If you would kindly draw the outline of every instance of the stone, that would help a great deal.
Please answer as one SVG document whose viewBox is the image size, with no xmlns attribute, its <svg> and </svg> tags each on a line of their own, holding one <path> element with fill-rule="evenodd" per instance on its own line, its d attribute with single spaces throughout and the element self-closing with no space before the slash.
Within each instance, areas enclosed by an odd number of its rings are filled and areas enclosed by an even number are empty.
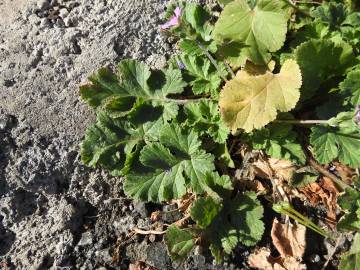
<svg viewBox="0 0 360 270">
<path fill-rule="evenodd" d="M 40 9 L 47 9 L 49 7 L 50 3 L 50 1 L 46 0 L 37 0 L 37 7 Z"/>
<path fill-rule="evenodd" d="M 59 11 L 59 15 L 62 19 L 66 18 L 69 14 L 69 11 L 65 8 L 61 8 Z"/>
<path fill-rule="evenodd" d="M 80 246 L 84 246 L 91 245 L 93 242 L 92 233 L 90 232 L 86 232 L 81 235 L 81 238 L 77 245 Z"/>
</svg>

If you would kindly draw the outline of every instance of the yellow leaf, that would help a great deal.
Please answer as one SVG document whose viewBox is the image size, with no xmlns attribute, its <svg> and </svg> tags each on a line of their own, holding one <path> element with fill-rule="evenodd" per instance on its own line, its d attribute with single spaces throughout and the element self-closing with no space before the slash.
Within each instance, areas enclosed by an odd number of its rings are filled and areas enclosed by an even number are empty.
<svg viewBox="0 0 360 270">
<path fill-rule="evenodd" d="M 230 128 L 234 134 L 239 127 L 247 132 L 264 127 L 268 123 L 276 119 L 277 111 L 286 112 L 294 108 L 300 97 L 300 88 L 302 83 L 301 72 L 297 63 L 293 60 L 286 60 L 282 67 L 280 73 L 274 74 L 268 71 L 264 74 L 255 76 L 250 75 L 245 71 L 240 71 L 233 80 L 227 82 L 222 91 L 220 97 L 219 102 L 222 118 L 229 128 Z"/>
</svg>

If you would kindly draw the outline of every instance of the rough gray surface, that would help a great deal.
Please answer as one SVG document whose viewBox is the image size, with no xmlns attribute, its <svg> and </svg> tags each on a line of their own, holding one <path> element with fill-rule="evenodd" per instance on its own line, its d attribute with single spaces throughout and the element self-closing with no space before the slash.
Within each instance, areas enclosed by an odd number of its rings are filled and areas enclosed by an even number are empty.
<svg viewBox="0 0 360 270">
<path fill-rule="evenodd" d="M 157 269 L 171 269 L 177 265 L 172 263 L 160 238 L 137 236 L 129 239 L 130 231 L 136 226 L 146 228 L 150 223 L 148 206 L 128 200 L 123 195 L 121 179 L 109 177 L 106 173 L 85 168 L 80 162 L 78 145 L 87 126 L 94 121 L 94 115 L 79 98 L 78 85 L 86 80 L 89 74 L 103 66 L 113 66 L 120 58 L 131 57 L 140 59 L 157 68 L 163 66 L 172 47 L 158 31 L 166 1 L 156 0 L 40 0 L 36 1 L 20 0 L 0 0 L 0 269 L 128 269 L 129 264 L 140 260 Z M 182 266 L 189 269 L 208 269 L 211 262 L 205 262 L 205 257 L 197 254 Z"/>
</svg>

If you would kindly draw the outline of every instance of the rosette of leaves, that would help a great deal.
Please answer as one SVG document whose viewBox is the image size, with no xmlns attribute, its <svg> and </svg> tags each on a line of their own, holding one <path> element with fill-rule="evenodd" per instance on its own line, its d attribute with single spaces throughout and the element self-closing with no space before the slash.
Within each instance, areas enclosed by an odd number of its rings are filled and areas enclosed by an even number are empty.
<svg viewBox="0 0 360 270">
<path fill-rule="evenodd" d="M 223 256 L 231 253 L 234 248 L 239 244 L 251 246 L 255 245 L 261 238 L 264 231 L 264 225 L 261 219 L 263 216 L 263 208 L 253 192 L 248 192 L 231 198 L 231 192 L 232 186 L 229 178 L 225 176 L 219 177 L 218 174 L 213 173 L 207 175 L 206 181 L 210 190 L 209 196 L 197 199 L 193 204 L 190 211 L 191 217 L 196 223 L 196 226 L 190 229 L 181 229 L 173 225 L 167 233 L 165 239 L 171 254 L 174 259 L 184 259 L 194 246 L 198 243 L 209 247 L 217 262 L 221 262 Z"/>
</svg>

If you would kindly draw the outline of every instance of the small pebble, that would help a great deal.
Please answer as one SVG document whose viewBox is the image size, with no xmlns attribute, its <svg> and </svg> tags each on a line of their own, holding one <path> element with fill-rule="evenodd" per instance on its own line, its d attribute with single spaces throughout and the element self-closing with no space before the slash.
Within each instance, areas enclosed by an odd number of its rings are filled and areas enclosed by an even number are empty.
<svg viewBox="0 0 360 270">
<path fill-rule="evenodd" d="M 71 18 L 67 16 L 68 17 L 63 18 L 63 21 L 66 27 L 70 27 L 72 24 L 72 19 Z"/>
<path fill-rule="evenodd" d="M 60 8 L 59 15 L 60 17 L 64 19 L 65 18 L 67 17 L 69 13 L 67 9 L 66 8 L 62 8 L 61 10 Z"/>
<path fill-rule="evenodd" d="M 41 9 L 45 9 L 49 7 L 49 1 L 47 0 L 38 0 L 37 5 L 38 8 Z"/>
<path fill-rule="evenodd" d="M 50 23 L 48 18 L 42 18 L 40 24 L 41 27 L 46 27 L 50 25 Z"/>
<path fill-rule="evenodd" d="M 57 18 L 56 21 L 56 26 L 61 27 L 59 28 L 65 27 L 65 23 L 64 22 L 61 18 Z"/>
<path fill-rule="evenodd" d="M 320 262 L 321 259 L 319 255 L 318 254 L 314 254 L 312 255 L 311 256 L 311 261 L 312 263 L 316 263 Z"/>
<path fill-rule="evenodd" d="M 2 131 L 6 129 L 7 125 L 7 121 L 3 119 L 0 119 L 0 131 Z"/>
<path fill-rule="evenodd" d="M 92 244 L 93 241 L 91 232 L 86 232 L 84 233 L 83 233 L 80 240 L 77 245 L 80 246 L 84 246 Z"/>
<path fill-rule="evenodd" d="M 156 235 L 152 234 L 150 234 L 149 237 L 149 241 L 151 242 L 155 242 L 156 238 Z"/>
</svg>

